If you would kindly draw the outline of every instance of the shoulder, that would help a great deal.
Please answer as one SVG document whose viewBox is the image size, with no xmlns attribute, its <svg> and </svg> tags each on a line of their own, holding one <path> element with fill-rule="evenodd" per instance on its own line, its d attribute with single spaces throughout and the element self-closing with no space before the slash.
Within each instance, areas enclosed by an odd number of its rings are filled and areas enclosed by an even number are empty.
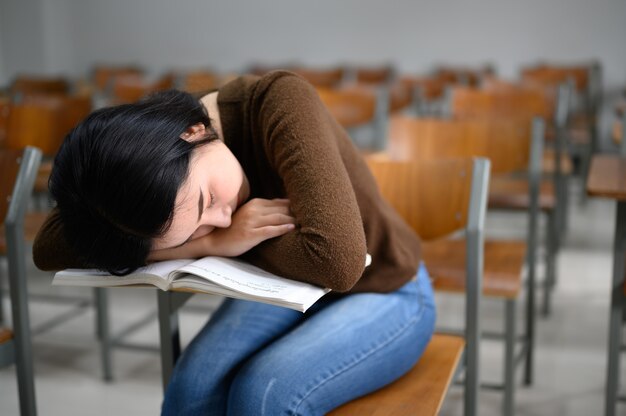
<svg viewBox="0 0 626 416">
<path fill-rule="evenodd" d="M 318 97 L 315 89 L 311 84 L 299 75 L 285 70 L 275 70 L 261 76 L 253 75 L 243 75 L 227 83 L 219 89 L 220 102 L 239 101 L 247 98 L 257 103 L 261 103 L 270 97 L 273 100 L 293 100 L 311 97 Z"/>
<path fill-rule="evenodd" d="M 307 95 L 312 93 L 316 95 L 314 87 L 307 81 L 299 75 L 285 70 L 276 70 L 268 73 L 259 78 L 255 90 L 255 96 L 259 97 L 269 94 L 286 98 L 300 98 L 301 94 Z"/>
</svg>

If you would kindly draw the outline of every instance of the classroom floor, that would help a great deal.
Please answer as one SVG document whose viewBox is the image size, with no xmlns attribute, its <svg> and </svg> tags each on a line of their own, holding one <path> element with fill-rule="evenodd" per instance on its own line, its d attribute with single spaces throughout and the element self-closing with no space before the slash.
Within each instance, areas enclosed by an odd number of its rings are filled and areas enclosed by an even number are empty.
<svg viewBox="0 0 626 416">
<path fill-rule="evenodd" d="M 586 204 L 573 203 L 570 214 L 570 229 L 558 261 L 558 283 L 554 297 L 553 312 L 549 319 L 538 319 L 535 384 L 529 388 L 521 386 L 521 371 L 516 392 L 516 415 L 598 415 L 603 413 L 603 392 L 605 380 L 609 287 L 611 275 L 611 250 L 614 222 L 614 204 L 607 200 L 588 200 Z M 158 415 L 162 395 L 159 358 L 156 352 L 125 350 L 116 350 L 114 354 L 114 382 L 102 382 L 98 347 L 94 334 L 94 314 L 90 308 L 82 314 L 33 338 L 38 411 L 40 415 Z M 156 315 L 156 297 L 153 291 L 144 289 L 122 290 L 110 290 L 112 325 L 114 330 L 123 327 L 125 322 L 149 313 Z M 181 318 L 183 341 L 187 341 L 202 324 L 219 299 L 198 296 Z M 17 391 L 13 366 L 0 370 L 0 415 L 18 415 Z M 523 236 L 525 223 L 518 216 L 507 214 L 489 214 L 487 224 L 488 236 Z M 483 379 L 493 380 L 501 376 L 502 345 L 495 341 L 484 341 L 482 352 Z M 32 269 L 30 291 L 41 295 L 52 293 L 89 298 L 90 290 L 49 287 L 50 275 Z M 460 296 L 438 295 L 439 323 L 451 325 L 461 320 L 463 306 Z M 53 315 L 71 310 L 68 301 L 53 303 L 34 299 L 30 308 L 32 324 L 35 328 Z M 502 303 L 485 300 L 482 313 L 485 329 L 497 329 L 501 326 L 503 311 Z M 484 391 L 480 392 L 480 416 L 499 415 L 501 408 L 501 392 Z M 462 415 L 462 389 L 453 386 L 444 403 L 441 415 Z M 155 320 L 132 337 L 134 341 L 157 347 L 158 329 Z M 580 188 L 573 186 L 573 200 L 580 200 Z M 626 415 L 626 405 L 618 405 L 618 413 Z M 4 298 L 4 309 L 8 311 L 8 301 Z"/>
</svg>

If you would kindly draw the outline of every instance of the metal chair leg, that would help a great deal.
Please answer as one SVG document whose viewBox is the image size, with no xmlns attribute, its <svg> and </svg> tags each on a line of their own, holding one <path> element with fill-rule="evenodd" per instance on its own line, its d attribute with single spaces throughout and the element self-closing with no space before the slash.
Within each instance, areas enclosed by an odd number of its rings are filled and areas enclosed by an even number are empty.
<svg viewBox="0 0 626 416">
<path fill-rule="evenodd" d="M 526 316 L 526 327 L 525 336 L 527 344 L 524 371 L 524 385 L 528 386 L 532 384 L 533 376 L 534 346 L 535 320 L 535 304 L 536 292 L 535 288 L 536 284 L 534 247 L 528 247 L 528 280 L 527 285 L 528 291 L 527 295 Z"/>
<path fill-rule="evenodd" d="M 13 318 L 13 326 L 15 345 L 15 357 L 20 407 L 21 416 L 36 415 L 36 406 L 32 346 L 30 332 L 30 324 L 27 293 L 27 287 L 23 246 L 12 241 L 8 253 L 10 259 L 9 266 L 9 285 Z"/>
<path fill-rule="evenodd" d="M 504 377 L 503 415 L 508 416 L 512 416 L 514 412 L 515 373 L 516 320 L 516 303 L 515 299 L 507 299 L 505 302 L 505 326 L 504 330 L 505 336 L 505 354 Z"/>
<path fill-rule="evenodd" d="M 172 374 L 175 363 L 181 353 L 180 337 L 177 308 L 174 304 L 173 295 L 171 292 L 165 292 L 157 289 L 159 326 L 160 332 L 161 358 L 163 387 L 164 393 L 166 389 Z"/>
<path fill-rule="evenodd" d="M 100 341 L 101 363 L 102 367 L 103 379 L 108 382 L 113 381 L 112 370 L 112 350 L 108 317 L 108 294 L 104 288 L 94 288 L 94 293 L 96 317 L 97 322 L 96 327 L 97 335 Z"/>
<path fill-rule="evenodd" d="M 618 231 L 626 229 L 626 203 L 618 201 L 617 208 L 616 230 L 613 251 L 613 275 L 611 293 L 611 301 L 609 331 L 607 374 L 605 402 L 605 415 L 610 416 L 615 415 L 617 397 L 619 383 L 620 361 L 620 351 L 622 316 L 625 302 L 624 293 L 624 274 L 625 266 L 624 251 L 626 248 L 626 235 Z"/>
<path fill-rule="evenodd" d="M 547 218 L 548 224 L 547 240 L 546 267 L 546 274 L 544 282 L 544 294 L 542 309 L 542 316 L 547 317 L 551 314 L 551 302 L 553 291 L 556 285 L 557 273 L 556 267 L 557 245 L 558 233 L 555 212 L 549 213 Z"/>
</svg>

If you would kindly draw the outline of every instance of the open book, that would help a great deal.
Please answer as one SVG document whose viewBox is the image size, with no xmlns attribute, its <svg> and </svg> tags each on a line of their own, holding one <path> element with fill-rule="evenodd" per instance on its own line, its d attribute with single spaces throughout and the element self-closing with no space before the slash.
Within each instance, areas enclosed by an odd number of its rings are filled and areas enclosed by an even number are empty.
<svg viewBox="0 0 626 416">
<path fill-rule="evenodd" d="M 198 260 L 177 260 L 158 262 L 139 269 L 131 274 L 124 276 L 114 276 L 102 271 L 90 269 L 66 269 L 55 274 L 52 284 L 57 285 L 104 287 L 140 285 L 151 285 L 163 290 L 176 290 L 200 292 L 256 301 L 289 308 L 304 312 L 320 298 L 331 290 L 280 277 L 238 259 L 218 257 L 206 257 Z M 366 266 L 372 261 L 368 253 L 366 261 Z"/>
</svg>

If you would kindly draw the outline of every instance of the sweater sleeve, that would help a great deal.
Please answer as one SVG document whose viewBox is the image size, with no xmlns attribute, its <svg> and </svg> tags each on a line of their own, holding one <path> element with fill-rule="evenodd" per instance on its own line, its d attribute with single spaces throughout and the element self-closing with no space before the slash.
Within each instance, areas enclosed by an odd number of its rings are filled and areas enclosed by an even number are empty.
<svg viewBox="0 0 626 416">
<path fill-rule="evenodd" d="M 54 271 L 69 268 L 83 268 L 85 267 L 74 254 L 65 238 L 63 231 L 63 227 L 58 209 L 54 208 L 38 232 L 34 241 L 32 250 L 34 263 L 40 269 L 46 271 Z"/>
<path fill-rule="evenodd" d="M 253 249 L 253 254 L 264 267 L 283 276 L 329 288 L 341 292 L 350 290 L 362 275 L 365 266 L 366 244 L 362 220 L 354 191 L 339 150 L 337 135 L 346 134 L 326 109 L 313 87 L 300 77 L 283 71 L 260 80 L 253 97 L 252 112 L 257 117 L 258 129 L 265 144 L 265 150 L 270 164 L 281 179 L 290 202 L 290 208 L 298 223 L 296 230 L 274 239 L 268 240 Z"/>
</svg>

